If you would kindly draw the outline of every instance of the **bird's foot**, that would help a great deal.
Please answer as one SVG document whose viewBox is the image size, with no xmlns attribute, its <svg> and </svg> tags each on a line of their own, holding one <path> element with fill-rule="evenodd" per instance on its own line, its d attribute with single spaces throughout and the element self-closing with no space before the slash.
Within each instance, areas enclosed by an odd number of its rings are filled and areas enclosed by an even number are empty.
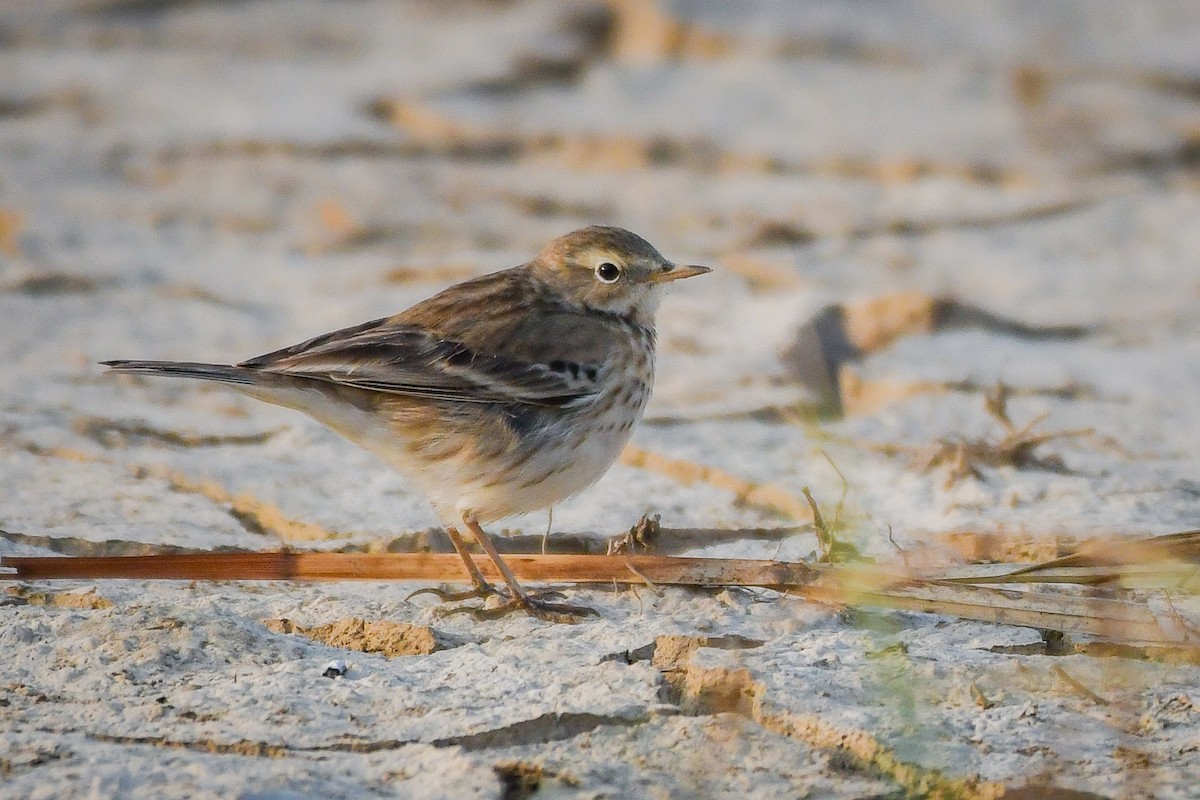
<svg viewBox="0 0 1200 800">
<path fill-rule="evenodd" d="M 493 597 L 508 599 L 508 594 L 483 581 L 474 585 L 472 589 L 460 591 L 451 591 L 436 587 L 426 587 L 413 592 L 406 597 L 406 601 L 411 601 L 415 597 L 428 594 L 436 597 L 443 602 L 455 602 L 472 599 L 487 599 Z"/>
<path fill-rule="evenodd" d="M 599 617 L 599 612 L 590 607 L 558 602 L 551 602 L 548 598 L 561 599 L 565 597 L 562 593 L 555 591 L 545 591 L 534 595 L 512 596 L 497 592 L 496 596 L 504 599 L 497 603 L 489 603 L 481 607 L 473 606 L 461 606 L 446 610 L 446 614 L 467 614 L 478 620 L 496 620 L 513 613 L 522 611 L 535 618 L 545 621 L 558 623 L 575 624 L 590 616 Z"/>
</svg>

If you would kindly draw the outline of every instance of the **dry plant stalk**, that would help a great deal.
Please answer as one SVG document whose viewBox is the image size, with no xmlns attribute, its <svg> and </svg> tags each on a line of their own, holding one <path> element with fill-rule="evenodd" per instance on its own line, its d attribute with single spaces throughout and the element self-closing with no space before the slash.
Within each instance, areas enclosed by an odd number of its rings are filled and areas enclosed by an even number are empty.
<svg viewBox="0 0 1200 800">
<path fill-rule="evenodd" d="M 507 560 L 518 577 L 526 581 L 643 585 L 758 586 L 823 603 L 945 614 L 967 619 L 1097 636 L 1117 642 L 1161 645 L 1182 650 L 1185 657 L 1200 661 L 1200 637 L 1188 626 L 1173 618 L 1166 627 L 1143 602 L 1012 590 L 896 573 L 895 569 L 860 563 L 815 567 L 800 563 L 755 560 L 683 558 L 663 556 L 511 555 Z M 362 580 L 463 581 L 462 563 L 454 555 L 266 552 L 254 553 L 95 557 L 1 557 L 0 566 L 14 571 L 0 576 L 0 580 L 88 579 L 107 578 L 196 580 Z M 1178 555 L 1180 548 L 1197 546 L 1198 531 L 1143 542 L 1133 553 L 1164 551 Z M 478 556 L 476 563 L 486 576 L 495 579 L 490 562 Z"/>
<path fill-rule="evenodd" d="M 1060 678 L 1071 688 L 1075 691 L 1098 705 L 1108 706 L 1112 705 L 1112 702 L 1096 693 L 1061 667 L 1056 665 L 1052 667 L 1052 671 Z"/>
<path fill-rule="evenodd" d="M 849 487 L 844 475 L 830 456 L 823 449 L 820 454 L 825 458 L 841 480 L 842 484 L 842 492 L 833 513 L 832 521 L 827 522 L 816 500 L 807 486 L 802 488 L 802 493 L 809 507 L 813 521 L 812 526 L 817 538 L 819 553 L 818 562 L 824 564 L 864 560 L 857 548 L 849 542 L 838 538 L 837 533 L 842 527 L 841 517 Z"/>
<path fill-rule="evenodd" d="M 1166 630 L 1145 604 L 1122 600 L 1009 590 L 889 574 L 877 567 L 837 567 L 824 572 L 819 580 L 802 587 L 791 593 L 811 600 L 847 606 L 869 607 L 943 614 L 971 620 L 1097 636 L 1115 641 L 1144 643 L 1187 649 L 1200 658 L 1200 641 L 1186 634 Z"/>
<path fill-rule="evenodd" d="M 1008 415 L 1007 400 L 1012 390 L 1001 382 L 984 396 L 985 407 L 989 414 L 1001 424 L 1005 431 L 1004 436 L 997 440 L 986 436 L 972 439 L 944 438 L 929 446 L 918 447 L 892 444 L 876 445 L 873 449 L 888 455 L 909 455 L 915 469 L 926 473 L 944 465 L 949 470 L 943 487 L 948 488 L 968 477 L 983 479 L 981 468 L 1010 466 L 1020 469 L 1033 469 L 1062 473 L 1070 472 L 1058 455 L 1040 456 L 1034 452 L 1043 445 L 1054 440 L 1094 436 L 1095 432 L 1092 428 L 1073 429 L 1036 434 L 1035 430 L 1048 416 L 1041 414 L 1018 428 Z"/>
<path fill-rule="evenodd" d="M 0 557 L 0 568 L 14 569 L 15 574 L 0 574 L 0 580 L 89 579 L 243 580 L 389 580 L 434 582 L 466 580 L 466 575 L 458 555 L 421 553 L 401 554 L 282 552 L 76 557 Z M 595 556 L 591 555 L 537 555 L 507 555 L 505 560 L 519 580 L 592 584 L 645 584 L 647 580 L 659 585 L 734 585 L 786 588 L 803 585 L 813 579 L 818 571 L 802 563 L 738 559 L 713 559 L 642 555 Z M 489 559 L 475 554 L 475 564 L 488 579 L 500 580 Z"/>
<path fill-rule="evenodd" d="M 630 528 L 626 533 L 612 538 L 608 540 L 606 556 L 630 555 L 637 550 L 647 551 L 651 548 L 662 533 L 660 522 L 661 516 L 657 514 L 652 515 L 644 514 L 635 525 Z"/>
<path fill-rule="evenodd" d="M 808 486 L 802 488 L 803 495 L 810 508 L 813 519 L 813 525 L 821 554 L 822 560 L 828 561 L 835 542 L 834 534 L 824 520 L 822 513 Z"/>
<path fill-rule="evenodd" d="M 1200 529 L 1131 541 L 1106 541 L 1071 555 L 1001 572 L 963 568 L 941 577 L 948 582 L 978 584 L 1064 583 L 1082 585 L 1112 585 L 1127 588 L 1154 588 L 1193 593 L 1200 588 Z"/>
<path fill-rule="evenodd" d="M 997 574 L 993 566 L 987 574 L 917 576 L 889 567 L 858 562 L 815 566 L 799 563 L 742 559 L 687 558 L 645 555 L 511 555 L 506 559 L 520 580 L 589 584 L 728 586 L 756 586 L 823 603 L 937 613 L 967 619 L 1096 636 L 1116 642 L 1167 646 L 1187 659 L 1200 662 L 1200 634 L 1187 621 L 1175 616 L 1161 621 L 1145 602 L 1003 589 L 982 584 L 1059 583 L 1092 584 L 1101 580 L 1127 586 L 1158 574 L 1157 586 L 1179 587 L 1180 581 L 1168 584 L 1161 577 L 1186 575 L 1190 586 L 1196 585 L 1200 552 L 1200 530 L 1128 542 L 1106 543 L 1084 552 Z M 287 580 L 400 580 L 430 582 L 459 581 L 465 577 L 457 555 L 421 553 L 305 553 L 283 552 L 177 554 L 79 557 L 0 557 L 0 581 L 62 579 Z M 478 555 L 475 563 L 488 578 L 496 579 L 491 562 Z"/>
</svg>

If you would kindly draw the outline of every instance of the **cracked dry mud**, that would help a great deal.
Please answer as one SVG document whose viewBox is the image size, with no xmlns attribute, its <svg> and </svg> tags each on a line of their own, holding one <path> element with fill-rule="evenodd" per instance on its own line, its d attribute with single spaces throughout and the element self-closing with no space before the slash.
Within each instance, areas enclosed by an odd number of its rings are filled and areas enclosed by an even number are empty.
<svg viewBox="0 0 1200 800">
<path fill-rule="evenodd" d="M 716 267 L 704 285 L 681 287 L 663 305 L 656 394 L 627 456 L 592 490 L 555 508 L 549 550 L 598 553 L 645 514 L 660 515 L 657 552 L 797 560 L 818 551 L 802 489 L 831 509 L 847 483 L 839 537 L 871 559 L 1037 560 L 1101 536 L 1195 529 L 1200 497 L 1200 177 L 1200 19 L 1191 0 L 1114 4 L 830 4 L 520 0 L 508 3 L 55 0 L 0 7 L 0 556 L 242 551 L 295 547 L 366 552 L 449 549 L 424 499 L 371 457 L 300 417 L 207 387 L 104 377 L 96 361 L 124 357 L 234 360 L 403 308 L 454 281 L 518 263 L 553 235 L 596 221 L 634 228 L 672 256 Z M 247 798 L 989 797 L 1066 786 L 1087 797 L 1193 797 L 1200 778 L 1199 666 L 1164 651 L 912 613 L 841 612 L 758 591 L 659 588 L 567 590 L 602 616 L 576 626 L 444 616 L 411 585 L 104 581 L 6 586 L 0 608 L 0 797 Z M 867 355 L 840 379 L 863 400 L 845 419 L 820 419 L 782 356 L 815 313 L 913 291 L 1038 329 L 1081 330 L 1077 339 L 1039 340 L 984 326 L 904 336 Z M 939 442 L 1004 443 L 1005 428 L 984 409 L 984 391 L 1003 382 L 1013 421 L 1046 420 L 1034 433 L 1094 430 L 1043 445 L 1063 469 L 1009 458 L 951 481 L 884 453 L 938 452 Z M 507 520 L 512 552 L 540 551 L 545 515 Z M 1190 597 L 1143 594 L 1164 620 L 1194 625 L 1198 610 Z"/>
</svg>

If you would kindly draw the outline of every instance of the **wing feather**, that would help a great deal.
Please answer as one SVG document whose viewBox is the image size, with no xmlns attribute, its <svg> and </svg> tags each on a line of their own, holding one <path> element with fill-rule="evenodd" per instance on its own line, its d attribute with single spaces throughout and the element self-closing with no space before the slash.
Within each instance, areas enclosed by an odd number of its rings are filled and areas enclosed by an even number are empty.
<svg viewBox="0 0 1200 800">
<path fill-rule="evenodd" d="M 512 403 L 563 407 L 585 403 L 598 393 L 598 366 L 557 359 L 544 364 L 507 355 L 482 353 L 420 327 L 391 319 L 383 319 L 324 335 L 292 347 L 242 362 L 240 366 L 274 374 L 322 380 L 353 387 L 393 394 L 459 402 Z"/>
</svg>

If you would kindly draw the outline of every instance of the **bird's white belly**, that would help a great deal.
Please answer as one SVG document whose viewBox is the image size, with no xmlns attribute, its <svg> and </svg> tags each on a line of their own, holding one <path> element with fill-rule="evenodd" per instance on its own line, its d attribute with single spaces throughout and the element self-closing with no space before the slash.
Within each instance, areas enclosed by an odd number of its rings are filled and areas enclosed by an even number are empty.
<svg viewBox="0 0 1200 800">
<path fill-rule="evenodd" d="M 420 486 L 445 525 L 458 525 L 465 513 L 484 523 L 545 508 L 585 490 L 603 476 L 622 453 L 649 397 L 650 385 L 642 385 L 628 395 L 613 399 L 603 411 L 581 409 L 581 418 L 566 414 L 540 429 L 508 458 L 481 459 L 471 446 L 464 446 L 452 457 L 434 461 L 416 458 L 407 450 L 396 429 L 386 424 L 383 417 L 332 403 L 320 392 L 298 392 L 261 398 L 301 410 L 385 459 Z"/>
<path fill-rule="evenodd" d="M 584 431 L 564 424 L 561 431 L 552 431 L 546 438 L 547 446 L 540 447 L 538 453 L 526 461 L 508 478 L 496 482 L 496 475 L 484 475 L 461 484 L 455 508 L 458 513 L 471 512 L 482 522 L 490 521 L 545 508 L 574 495 L 591 486 L 605 474 L 620 455 L 630 437 L 633 422 L 627 409 L 623 414 L 614 410 L 595 420 Z"/>
</svg>

